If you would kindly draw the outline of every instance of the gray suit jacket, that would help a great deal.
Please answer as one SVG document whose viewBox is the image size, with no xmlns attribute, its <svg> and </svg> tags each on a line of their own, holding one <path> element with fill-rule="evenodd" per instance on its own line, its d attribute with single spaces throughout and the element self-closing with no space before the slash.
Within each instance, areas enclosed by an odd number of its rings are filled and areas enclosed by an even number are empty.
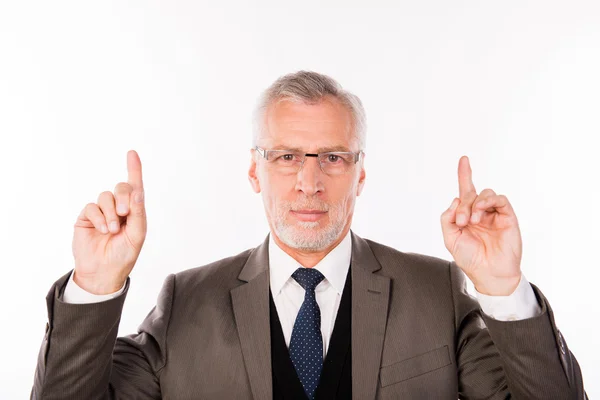
<svg viewBox="0 0 600 400">
<path fill-rule="evenodd" d="M 269 318 L 268 236 L 260 246 L 204 266 L 169 275 L 166 279 L 155 306 L 140 326 L 137 334 L 117 338 L 118 325 L 127 290 L 117 298 L 97 304 L 67 304 L 61 300 L 68 273 L 54 284 L 47 297 L 49 322 L 39 355 L 31 399 L 271 399 L 272 381 Z M 585 399 L 580 368 L 555 325 L 551 308 L 539 289 L 532 284 L 543 314 L 526 320 L 505 322 L 493 320 L 481 312 L 478 302 L 465 291 L 465 277 L 454 262 L 415 253 L 405 253 L 360 237 L 352 232 L 351 276 L 352 280 L 351 342 L 353 399 L 554 399 Z"/>
</svg>

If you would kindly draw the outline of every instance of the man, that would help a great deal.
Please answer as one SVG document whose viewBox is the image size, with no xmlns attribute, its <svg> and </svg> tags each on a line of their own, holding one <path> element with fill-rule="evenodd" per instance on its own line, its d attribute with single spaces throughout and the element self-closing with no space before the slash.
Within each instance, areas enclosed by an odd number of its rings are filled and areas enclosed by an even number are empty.
<svg viewBox="0 0 600 400">
<path fill-rule="evenodd" d="M 47 296 L 49 320 L 36 371 L 31 398 L 59 399 L 313 399 L 457 399 L 583 399 L 585 395 L 580 368 L 555 325 L 550 305 L 539 289 L 527 282 L 520 271 L 521 239 L 517 218 L 507 198 L 489 189 L 476 193 L 468 159 L 462 156 L 458 165 L 459 197 L 440 215 L 444 241 L 455 261 L 399 251 L 360 237 L 350 230 L 356 197 L 361 193 L 366 177 L 363 163 L 366 125 L 362 102 L 326 75 L 303 71 L 281 77 L 263 94 L 256 113 L 256 127 L 248 177 L 253 190 L 262 195 L 270 233 L 261 245 L 237 255 L 167 277 L 155 306 L 134 335 L 116 338 L 120 315 L 129 285 L 129 276 L 144 243 L 146 228 L 141 162 L 135 150 L 127 154 L 129 181 L 117 184 L 113 193 L 105 192 L 83 209 L 76 222 L 73 244 L 75 268 L 56 282 Z M 475 284 L 480 304 L 465 292 L 465 274 Z"/>
</svg>

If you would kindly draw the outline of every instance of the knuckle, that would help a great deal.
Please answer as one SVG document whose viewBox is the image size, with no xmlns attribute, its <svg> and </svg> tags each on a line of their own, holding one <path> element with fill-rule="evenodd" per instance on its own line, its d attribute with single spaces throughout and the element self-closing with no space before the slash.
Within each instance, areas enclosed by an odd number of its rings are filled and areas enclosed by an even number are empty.
<svg viewBox="0 0 600 400">
<path fill-rule="evenodd" d="M 106 202 L 113 197 L 113 193 L 109 191 L 105 191 L 101 193 L 100 193 L 98 197 L 98 203 L 102 203 Z"/>
<path fill-rule="evenodd" d="M 90 212 L 86 214 L 87 219 L 90 221 L 97 227 L 101 226 L 105 221 L 104 216 L 97 208 L 91 208 Z"/>
<path fill-rule="evenodd" d="M 115 188 L 115 200 L 117 208 L 117 212 L 123 214 L 128 211 L 129 198 L 133 189 L 129 184 L 125 183 L 119 183 Z"/>
<path fill-rule="evenodd" d="M 139 207 L 134 210 L 132 210 L 132 214 L 139 217 L 145 217 L 145 209 L 143 207 Z"/>
<path fill-rule="evenodd" d="M 114 208 L 114 197 L 112 192 L 108 191 L 102 194 L 98 201 L 98 204 L 103 211 L 105 210 L 109 210 Z"/>
<path fill-rule="evenodd" d="M 87 215 L 93 215 L 97 213 L 99 211 L 98 204 L 94 203 L 88 203 L 83 210 L 84 214 Z"/>
<path fill-rule="evenodd" d="M 461 198 L 461 201 L 459 205 L 459 209 L 461 207 L 466 207 L 471 206 L 478 196 L 477 197 L 477 193 L 471 193 L 473 194 L 468 194 Z"/>
<path fill-rule="evenodd" d="M 486 202 L 489 198 L 490 197 L 485 197 L 477 200 L 473 205 L 473 209 L 475 209 L 477 208 Z"/>
<path fill-rule="evenodd" d="M 125 182 L 120 182 L 115 186 L 114 193 L 120 195 L 130 193 L 133 189 L 130 184 L 129 184 Z"/>
<path fill-rule="evenodd" d="M 90 220 L 102 220 L 104 219 L 104 215 L 99 208 L 91 208 L 89 213 L 87 215 Z"/>
</svg>

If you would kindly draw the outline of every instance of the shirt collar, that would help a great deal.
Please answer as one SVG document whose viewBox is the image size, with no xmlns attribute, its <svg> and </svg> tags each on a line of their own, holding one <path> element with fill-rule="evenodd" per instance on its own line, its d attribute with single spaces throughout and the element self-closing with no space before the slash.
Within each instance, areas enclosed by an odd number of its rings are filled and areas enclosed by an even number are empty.
<svg viewBox="0 0 600 400">
<path fill-rule="evenodd" d="M 340 295 L 342 294 L 351 259 L 351 230 L 349 230 L 344 239 L 321 260 L 314 268 L 320 271 L 326 279 Z M 280 248 L 275 242 L 271 233 L 269 240 L 269 256 L 270 284 L 273 297 L 277 296 L 284 285 L 295 271 L 299 268 L 303 266 Z"/>
</svg>

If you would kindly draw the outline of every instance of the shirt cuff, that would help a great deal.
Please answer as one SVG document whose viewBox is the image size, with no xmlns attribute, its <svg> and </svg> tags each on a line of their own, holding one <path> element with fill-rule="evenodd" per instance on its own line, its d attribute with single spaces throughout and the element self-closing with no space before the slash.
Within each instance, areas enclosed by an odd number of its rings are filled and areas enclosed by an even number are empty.
<svg viewBox="0 0 600 400">
<path fill-rule="evenodd" d="M 100 295 L 93 294 L 88 292 L 80 287 L 74 282 L 73 277 L 74 270 L 70 276 L 69 280 L 65 288 L 63 295 L 63 300 L 65 303 L 78 304 L 85 304 L 96 303 L 106 301 L 114 298 L 120 295 L 124 290 L 125 284 L 116 292 L 108 294 Z"/>
<path fill-rule="evenodd" d="M 493 296 L 480 293 L 475 289 L 476 295 L 481 308 L 485 314 L 497 320 L 504 321 L 515 321 L 535 317 L 541 313 L 541 308 L 537 300 L 534 292 L 530 284 L 522 273 L 521 278 L 518 286 L 513 293 L 507 296 Z"/>
</svg>

